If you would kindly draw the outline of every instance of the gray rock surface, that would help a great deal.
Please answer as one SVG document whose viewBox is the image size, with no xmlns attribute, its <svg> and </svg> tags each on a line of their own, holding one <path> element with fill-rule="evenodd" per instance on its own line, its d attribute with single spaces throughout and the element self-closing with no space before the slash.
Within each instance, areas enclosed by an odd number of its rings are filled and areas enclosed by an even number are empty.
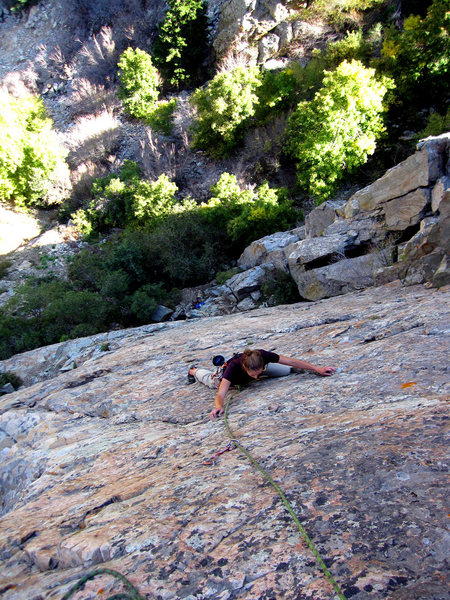
<svg viewBox="0 0 450 600">
<path fill-rule="evenodd" d="M 334 377 L 322 378 L 307 372 L 254 383 L 232 398 L 228 419 L 233 434 L 277 481 L 346 596 L 358 600 L 432 600 L 448 598 L 448 535 L 446 531 L 448 484 L 448 416 L 449 288 L 404 287 L 398 282 L 330 299 L 213 318 L 155 325 L 111 334 L 109 352 L 98 352 L 100 336 L 71 342 L 71 355 L 79 367 L 59 375 L 52 360 L 70 351 L 67 343 L 11 358 L 5 366 L 33 384 L 0 398 L 0 458 L 2 513 L 0 520 L 0 561 L 2 600 L 58 600 L 86 573 L 105 566 L 126 575 L 144 597 L 171 600 L 260 600 L 264 598 L 331 600 L 335 596 L 275 490 L 237 449 L 219 456 L 212 467 L 203 462 L 226 447 L 228 437 L 222 420 L 208 420 L 214 393 L 199 384 L 184 386 L 189 364 L 210 365 L 213 354 L 229 355 L 246 347 L 263 347 L 316 364 L 340 367 Z M 107 575 L 88 583 L 75 599 L 92 600 L 125 590 Z"/>
</svg>

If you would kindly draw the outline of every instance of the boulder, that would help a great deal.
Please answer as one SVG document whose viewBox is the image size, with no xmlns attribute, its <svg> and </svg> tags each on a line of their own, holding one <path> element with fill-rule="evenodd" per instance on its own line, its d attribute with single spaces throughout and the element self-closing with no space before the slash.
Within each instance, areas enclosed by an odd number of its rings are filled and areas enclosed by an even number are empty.
<svg viewBox="0 0 450 600">
<path fill-rule="evenodd" d="M 301 297 L 307 300 L 314 301 L 343 294 L 374 285 L 374 274 L 378 269 L 388 266 L 392 259 L 388 250 L 384 250 L 349 259 L 342 260 L 327 266 L 305 271 L 294 269 L 291 273 L 296 283 Z"/>
<path fill-rule="evenodd" d="M 450 270 L 449 257 L 446 253 L 442 258 L 441 262 L 438 268 L 434 273 L 432 278 L 432 282 L 434 286 L 439 288 L 450 284 Z"/>
<path fill-rule="evenodd" d="M 424 144 L 420 145 L 420 149 L 400 164 L 390 169 L 378 180 L 354 194 L 344 206 L 342 210 L 343 216 L 350 218 L 362 211 L 373 211 L 392 199 L 404 196 L 418 188 L 426 187 L 435 183 L 437 179 L 444 174 L 444 159 L 450 138 L 450 133 L 427 140 Z"/>
<path fill-rule="evenodd" d="M 268 263 L 263 265 L 257 266 L 242 273 L 239 273 L 231 278 L 226 282 L 226 286 L 230 289 L 239 302 L 240 301 L 251 295 L 252 292 L 259 290 L 262 279 L 271 271 L 275 268 L 271 263 Z"/>
<path fill-rule="evenodd" d="M 162 305 L 158 305 L 153 312 L 151 316 L 152 321 L 157 322 L 165 321 L 166 320 L 172 315 L 174 311 L 171 309 Z"/>
<path fill-rule="evenodd" d="M 322 235 L 325 229 L 335 221 L 336 217 L 336 207 L 329 202 L 325 202 L 312 210 L 305 218 L 305 229 L 306 237 L 310 238 Z"/>
<path fill-rule="evenodd" d="M 291 273 L 299 267 L 302 268 L 307 267 L 310 263 L 314 263 L 318 261 L 333 261 L 345 258 L 345 251 L 351 244 L 356 236 L 352 236 L 337 234 L 324 236 L 299 241 L 292 246 L 292 250 L 288 257 L 288 262 Z"/>
<path fill-rule="evenodd" d="M 269 33 L 260 40 L 258 44 L 258 63 L 263 64 L 277 53 L 279 49 L 280 45 L 280 40 L 279 36 L 274 33 Z"/>
<path fill-rule="evenodd" d="M 15 390 L 11 383 L 7 382 L 9 383 L 7 383 L 0 387 L 0 395 L 9 394 L 9 393 L 13 393 Z"/>
<path fill-rule="evenodd" d="M 441 203 L 444 199 L 448 202 L 450 195 L 450 177 L 447 175 L 438 180 L 432 190 L 431 197 L 431 207 L 433 212 L 439 211 Z"/>
<path fill-rule="evenodd" d="M 430 191 L 426 188 L 419 188 L 402 197 L 393 199 L 386 204 L 384 208 L 386 224 L 390 230 L 401 231 L 420 222 L 423 217 L 430 200 Z"/>
<path fill-rule="evenodd" d="M 287 270 L 287 259 L 286 254 L 290 246 L 296 242 L 304 238 L 305 232 L 304 226 L 285 232 L 278 232 L 255 241 L 250 244 L 244 251 L 238 260 L 238 265 L 244 269 L 248 269 L 264 263 L 273 263 L 278 269 Z"/>
</svg>

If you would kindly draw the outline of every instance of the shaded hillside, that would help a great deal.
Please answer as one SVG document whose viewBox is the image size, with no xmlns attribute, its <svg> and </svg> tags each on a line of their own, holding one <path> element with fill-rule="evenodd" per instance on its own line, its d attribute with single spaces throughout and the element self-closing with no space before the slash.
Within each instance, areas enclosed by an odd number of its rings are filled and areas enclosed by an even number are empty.
<svg viewBox="0 0 450 600">
<path fill-rule="evenodd" d="M 1 364 L 34 384 L 1 398 L 0 435 L 3 515 L 0 520 L 2 595 L 5 600 L 60 599 L 79 578 L 96 566 L 120 570 L 147 599 L 326 600 L 335 596 L 275 492 L 237 449 L 222 455 L 212 467 L 202 462 L 226 446 L 228 438 L 222 421 L 208 421 L 213 392 L 199 385 L 185 386 L 189 364 L 208 364 L 217 350 L 226 355 L 249 346 L 263 347 L 320 365 L 333 364 L 340 368 L 331 379 L 305 373 L 254 384 L 232 399 L 229 420 L 234 435 L 278 482 L 347 598 L 358 600 L 443 600 L 448 598 L 446 517 L 448 386 L 449 287 L 438 290 L 419 286 L 402 288 L 399 282 L 310 304 L 284 306 L 222 317 L 149 326 L 87 338 L 26 353 Z M 111 578 L 105 577 L 90 583 L 73 598 L 87 600 L 112 595 Z M 56 372 L 56 361 L 64 359 L 79 367 Z"/>
</svg>

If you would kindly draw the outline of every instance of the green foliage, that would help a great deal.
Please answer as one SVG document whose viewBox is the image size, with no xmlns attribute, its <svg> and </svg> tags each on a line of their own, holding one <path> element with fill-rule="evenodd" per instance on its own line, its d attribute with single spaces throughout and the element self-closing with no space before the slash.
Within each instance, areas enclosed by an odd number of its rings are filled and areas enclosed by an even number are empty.
<svg viewBox="0 0 450 600">
<path fill-rule="evenodd" d="M 175 194 L 178 188 L 164 173 L 155 181 L 142 180 L 139 166 L 132 161 L 125 161 L 121 171 L 117 174 L 112 174 L 106 177 L 94 180 L 92 187 L 93 198 L 88 202 L 86 207 L 78 210 L 72 216 L 73 221 L 83 235 L 88 236 L 94 232 L 104 231 L 114 227 L 122 228 L 127 227 L 137 228 L 152 225 L 159 219 L 176 210 L 176 203 Z"/>
<path fill-rule="evenodd" d="M 255 113 L 258 100 L 256 92 L 261 83 L 261 75 L 257 67 L 237 67 L 233 71 L 218 73 L 208 84 L 204 89 L 197 89 L 193 95 L 191 100 L 197 111 L 197 119 L 194 125 L 194 133 L 193 146 L 205 149 L 214 157 L 221 157 L 229 155 L 242 139 L 248 121 Z"/>
<path fill-rule="evenodd" d="M 381 7 L 385 4 L 385 0 L 314 0 L 306 3 L 308 7 L 298 12 L 298 19 L 308 19 L 315 21 L 319 18 L 326 21 L 335 28 L 339 30 L 356 26 L 365 12 L 369 10 Z"/>
<path fill-rule="evenodd" d="M 41 99 L 35 96 L 15 98 L 3 92 L 0 96 L 0 194 L 4 200 L 13 200 L 17 206 L 46 205 L 62 200 L 51 195 L 59 180 L 67 179 L 68 169 L 64 159 L 67 153 L 61 148 L 53 131 L 51 121 L 47 116 Z"/>
<path fill-rule="evenodd" d="M 207 57 L 207 28 L 206 3 L 202 0 L 168 0 L 169 8 L 164 21 L 160 23 L 158 36 L 153 46 L 153 54 L 155 62 L 164 78 L 172 86 L 177 87 L 191 83 L 195 83 L 201 80 L 202 65 Z"/>
<path fill-rule="evenodd" d="M 209 201 L 200 207 L 207 221 L 217 226 L 221 225 L 237 248 L 242 248 L 251 241 L 272 233 L 289 227 L 294 224 L 298 215 L 295 211 L 285 189 L 281 188 L 277 189 L 270 188 L 266 182 L 254 191 L 241 189 L 235 176 L 224 172 L 218 181 L 211 189 L 213 196 Z"/>
<path fill-rule="evenodd" d="M 11 12 L 18 12 L 29 6 L 36 4 L 38 0 L 10 0 L 9 5 Z"/>
<path fill-rule="evenodd" d="M 5 371 L 0 373 L 0 387 L 2 387 L 7 384 L 10 383 L 15 390 L 17 390 L 23 383 L 23 382 L 19 376 L 18 376 L 14 373 L 10 371 Z"/>
<path fill-rule="evenodd" d="M 291 69 L 285 69 L 279 72 L 269 71 L 265 71 L 262 80 L 262 84 L 257 91 L 258 102 L 255 113 L 255 118 L 257 122 L 263 123 L 267 122 L 276 117 L 279 113 L 287 110 L 296 104 L 297 94 L 297 81 Z"/>
<path fill-rule="evenodd" d="M 409 102 L 419 103 L 436 102 L 443 106 L 448 99 L 449 86 L 450 42 L 449 34 L 450 24 L 450 14 L 448 0 L 434 0 L 428 10 L 425 18 L 412 15 L 405 19 L 403 31 L 399 31 L 393 28 L 388 29 L 385 33 L 382 51 L 383 67 L 394 77 L 399 97 Z"/>
<path fill-rule="evenodd" d="M 170 135 L 173 128 L 173 115 L 177 102 L 174 98 L 170 100 L 162 100 L 157 103 L 155 107 L 146 120 L 149 125 L 156 131 L 166 135 Z"/>
<path fill-rule="evenodd" d="M 0 259 L 0 279 L 1 279 L 7 275 L 8 269 L 12 266 L 13 262 L 9 259 L 3 257 L 1 258 Z"/>
<path fill-rule="evenodd" d="M 215 279 L 218 285 L 222 285 L 227 281 L 240 272 L 242 270 L 238 267 L 233 267 L 235 268 L 228 269 L 224 271 L 218 271 L 215 276 Z"/>
<path fill-rule="evenodd" d="M 160 77 L 157 69 L 152 62 L 151 56 L 143 50 L 129 47 L 121 54 L 118 64 L 120 84 L 119 91 L 119 96 L 122 100 L 126 111 L 132 116 L 138 118 L 147 119 L 152 113 L 156 105 L 159 94 L 158 88 L 160 84 Z"/>
<path fill-rule="evenodd" d="M 274 306 L 282 304 L 289 304 L 299 302 L 301 299 L 297 286 L 295 282 L 290 275 L 279 269 L 274 272 L 268 272 L 264 277 L 261 286 L 261 291 L 266 303 L 270 306 Z"/>
<path fill-rule="evenodd" d="M 138 289 L 132 296 L 131 301 L 131 311 L 139 323 L 148 323 L 151 319 L 152 314 L 158 305 L 164 302 L 165 298 L 167 297 L 167 293 L 161 283 L 156 284 L 147 284 Z"/>
<path fill-rule="evenodd" d="M 329 197 L 334 191 L 339 180 L 347 173 L 351 172 L 366 161 L 368 156 L 374 152 L 377 139 L 382 135 L 384 128 L 382 116 L 384 109 L 383 100 L 390 82 L 386 77 L 379 81 L 375 76 L 375 71 L 364 67 L 357 61 L 348 62 L 344 61 L 336 70 L 326 73 L 323 86 L 316 94 L 313 100 L 301 102 L 289 120 L 286 138 L 287 151 L 297 162 L 298 180 L 301 186 L 314 195 L 319 202 Z"/>
<path fill-rule="evenodd" d="M 443 133 L 450 131 L 450 106 L 447 110 L 446 114 L 442 115 L 437 112 L 434 112 L 429 116 L 426 127 L 418 134 L 417 139 L 418 140 L 425 138 L 429 136 L 437 136 Z"/>
<path fill-rule="evenodd" d="M 298 94 L 302 100 L 311 100 L 322 85 L 326 70 L 333 70 L 339 66 L 339 64 L 345 60 L 349 61 L 358 60 L 367 66 L 373 47 L 373 43 L 368 38 L 377 38 L 375 29 L 366 37 L 361 29 L 350 31 L 340 40 L 333 42 L 328 42 L 326 49 L 322 51 L 318 49 L 313 50 L 311 59 L 304 68 L 298 63 L 293 63 L 289 68 L 296 82 Z"/>
</svg>

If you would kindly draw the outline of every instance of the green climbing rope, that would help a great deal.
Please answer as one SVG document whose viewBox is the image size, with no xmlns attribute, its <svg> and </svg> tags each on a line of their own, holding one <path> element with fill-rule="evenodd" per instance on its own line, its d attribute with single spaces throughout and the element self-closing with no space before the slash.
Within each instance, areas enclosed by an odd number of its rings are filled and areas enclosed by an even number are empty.
<svg viewBox="0 0 450 600">
<path fill-rule="evenodd" d="M 230 439 L 262 474 L 265 478 L 274 488 L 278 493 L 297 526 L 300 533 L 306 542 L 313 554 L 318 564 L 327 578 L 340 600 L 346 600 L 344 595 L 338 584 L 326 566 L 315 546 L 302 525 L 299 519 L 295 513 L 285 495 L 279 486 L 257 461 L 253 457 L 247 449 L 245 448 L 235 439 L 227 419 L 229 404 L 234 395 L 228 398 L 225 408 L 224 415 L 224 421 L 227 432 Z"/>
<path fill-rule="evenodd" d="M 145 600 L 145 598 L 139 594 L 138 590 L 133 586 L 125 576 L 114 570 L 106 568 L 102 568 L 88 573 L 84 576 L 63 596 L 62 600 L 67 600 L 75 593 L 83 588 L 86 582 L 100 575 L 105 574 L 111 575 L 124 584 L 128 591 L 126 592 L 121 592 L 107 598 L 106 600 Z"/>
</svg>

